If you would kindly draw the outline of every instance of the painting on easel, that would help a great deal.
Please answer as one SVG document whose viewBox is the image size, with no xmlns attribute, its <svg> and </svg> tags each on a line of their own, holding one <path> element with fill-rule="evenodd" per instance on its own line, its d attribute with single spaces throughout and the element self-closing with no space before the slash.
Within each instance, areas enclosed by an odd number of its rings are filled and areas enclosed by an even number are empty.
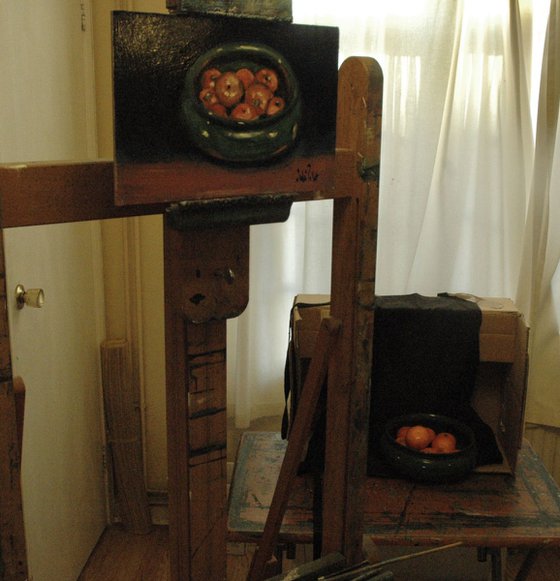
<svg viewBox="0 0 560 581">
<path fill-rule="evenodd" d="M 322 191 L 333 187 L 338 59 L 338 28 L 219 16 L 177 15 L 113 12 L 113 72 L 115 123 L 115 201 L 119 205 L 239 196 Z"/>
</svg>

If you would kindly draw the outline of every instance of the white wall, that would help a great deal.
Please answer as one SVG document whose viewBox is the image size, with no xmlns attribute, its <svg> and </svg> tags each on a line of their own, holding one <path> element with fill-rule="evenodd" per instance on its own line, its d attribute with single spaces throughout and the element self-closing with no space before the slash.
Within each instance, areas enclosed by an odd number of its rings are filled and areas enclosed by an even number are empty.
<svg viewBox="0 0 560 581">
<path fill-rule="evenodd" d="M 14 375 L 21 375 L 27 387 L 24 433 L 22 475 L 23 505 L 30 577 L 35 581 L 75 581 L 106 524 L 105 484 L 102 461 L 103 439 L 99 366 L 99 344 L 103 334 L 99 223 L 93 222 L 11 229 L 4 231 L 9 314 Z M 0 163 L 12 162 L 87 159 L 96 155 L 94 95 L 89 5 L 87 1 L 47 0 L 30 3 L 17 0 L 4 0 L 0 5 Z M 19 282 L 28 288 L 41 287 L 45 293 L 44 308 L 17 310 L 11 294 Z"/>
</svg>

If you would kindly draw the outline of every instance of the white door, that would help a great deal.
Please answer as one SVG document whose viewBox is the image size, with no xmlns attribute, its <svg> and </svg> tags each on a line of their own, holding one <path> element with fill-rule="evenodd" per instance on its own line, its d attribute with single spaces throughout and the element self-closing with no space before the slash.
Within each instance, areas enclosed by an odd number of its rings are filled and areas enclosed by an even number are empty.
<svg viewBox="0 0 560 581">
<path fill-rule="evenodd" d="M 30 577 L 35 581 L 75 581 L 106 523 L 105 492 L 102 461 L 103 439 L 99 368 L 99 342 L 103 337 L 99 223 L 82 223 L 9 229 L 4 234 L 13 371 L 23 379 L 27 388 L 24 434 L 22 476 L 23 505 Z M 95 156 L 94 94 L 88 4 L 82 0 L 44 0 L 35 3 L 5 0 L 0 5 L 0 162 L 63 160 L 84 160 Z M 12 294 L 19 282 L 27 288 L 42 288 L 46 296 L 42 309 L 16 309 Z"/>
</svg>

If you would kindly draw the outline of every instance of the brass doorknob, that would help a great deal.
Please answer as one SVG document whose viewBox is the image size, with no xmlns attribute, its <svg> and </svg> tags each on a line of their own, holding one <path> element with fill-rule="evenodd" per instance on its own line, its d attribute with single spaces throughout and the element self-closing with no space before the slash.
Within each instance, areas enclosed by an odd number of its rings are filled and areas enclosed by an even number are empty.
<svg viewBox="0 0 560 581">
<path fill-rule="evenodd" d="M 24 286 L 19 283 L 16 287 L 15 292 L 16 304 L 18 309 L 22 309 L 25 305 L 35 308 L 41 308 L 44 303 L 44 293 L 43 289 L 33 289 L 25 290 Z"/>
</svg>

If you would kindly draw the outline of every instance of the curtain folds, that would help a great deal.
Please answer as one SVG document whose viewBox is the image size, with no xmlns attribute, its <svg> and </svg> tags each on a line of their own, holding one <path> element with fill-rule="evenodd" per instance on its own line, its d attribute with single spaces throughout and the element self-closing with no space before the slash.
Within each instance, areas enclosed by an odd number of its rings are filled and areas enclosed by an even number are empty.
<svg viewBox="0 0 560 581">
<path fill-rule="evenodd" d="M 528 421 L 553 426 L 560 427 L 560 165 L 560 17 L 560 0 L 552 0 L 542 62 L 534 161 L 525 239 L 523 262 L 519 283 L 518 302 L 523 311 L 528 315 L 531 327 L 529 378 L 529 394 L 526 417 Z"/>
<path fill-rule="evenodd" d="M 556 206 L 544 201 L 536 191 L 536 173 L 532 176 L 533 150 L 529 85 L 531 52 L 526 30 L 531 30 L 532 0 L 523 0 L 524 10 L 520 10 L 517 0 L 416 0 L 369 1 L 346 0 L 343 5 L 327 0 L 294 0 L 294 22 L 337 26 L 340 30 L 340 62 L 351 55 L 370 56 L 378 60 L 384 74 L 383 140 L 381 162 L 377 294 L 458 292 L 516 298 L 521 264 L 532 280 L 537 268 L 536 256 L 547 255 L 540 272 L 550 279 L 545 289 L 531 288 L 530 296 L 547 291 L 548 304 L 558 307 L 559 297 L 553 294 L 551 283 L 559 277 L 553 227 L 539 244 L 531 243 L 529 255 L 522 249 L 542 231 L 542 221 L 551 223 Z M 241 318 L 230 324 L 229 383 L 230 405 L 239 427 L 246 427 L 255 416 L 279 414 L 283 405 L 283 367 L 288 335 L 289 311 L 294 294 L 330 292 L 330 204 L 313 202 L 295 205 L 290 218 L 285 224 L 253 227 L 251 243 L 251 294 L 249 306 Z M 542 325 L 545 343 L 555 331 L 539 320 L 548 321 L 551 309 L 532 308 L 536 324 Z M 558 196 L 558 164 L 548 152 L 549 174 Z M 549 40 L 547 66 L 557 71 L 558 59 L 551 66 L 552 44 L 558 43 L 558 35 Z M 532 227 L 524 235 L 529 190 Z M 558 77 L 549 72 L 549 85 L 553 77 L 558 92 Z M 536 346 L 541 335 L 533 333 Z"/>
</svg>

